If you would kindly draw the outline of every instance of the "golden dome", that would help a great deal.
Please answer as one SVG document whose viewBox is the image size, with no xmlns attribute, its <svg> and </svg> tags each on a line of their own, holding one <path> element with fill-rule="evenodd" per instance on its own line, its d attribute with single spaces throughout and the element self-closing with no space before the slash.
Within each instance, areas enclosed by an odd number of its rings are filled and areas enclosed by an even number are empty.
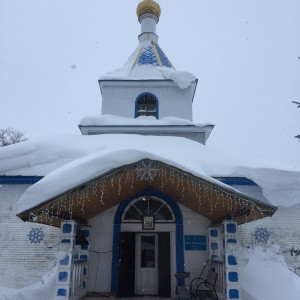
<svg viewBox="0 0 300 300">
<path fill-rule="evenodd" d="M 139 17 L 144 14 L 149 13 L 156 15 L 159 19 L 161 12 L 161 10 L 159 4 L 152 0 L 143 0 L 137 7 L 137 16 Z"/>
</svg>

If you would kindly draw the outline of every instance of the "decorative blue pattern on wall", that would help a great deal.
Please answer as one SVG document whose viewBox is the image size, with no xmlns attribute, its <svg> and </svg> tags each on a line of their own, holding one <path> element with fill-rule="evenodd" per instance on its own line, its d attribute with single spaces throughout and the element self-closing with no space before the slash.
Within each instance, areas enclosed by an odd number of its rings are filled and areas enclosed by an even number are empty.
<svg viewBox="0 0 300 300">
<path fill-rule="evenodd" d="M 39 243 L 43 240 L 44 234 L 42 228 L 32 228 L 32 229 L 27 236 L 28 236 L 30 241 L 32 242 L 30 243 Z"/>
<path fill-rule="evenodd" d="M 218 250 L 219 246 L 218 248 L 218 243 L 216 242 L 211 242 L 211 249 L 214 250 Z"/>
<path fill-rule="evenodd" d="M 265 228 L 257 228 L 254 234 L 254 235 L 256 242 L 261 243 L 267 243 L 269 239 L 270 235 L 267 229 Z"/>
<path fill-rule="evenodd" d="M 70 224 L 64 224 L 63 227 L 63 233 L 71 233 L 72 229 L 72 225 Z"/>
<path fill-rule="evenodd" d="M 66 297 L 67 295 L 67 290 L 65 289 L 58 289 L 57 292 L 57 296 L 61 296 Z"/>
<path fill-rule="evenodd" d="M 67 282 L 68 280 L 68 272 L 64 271 L 65 272 L 59 272 L 58 278 L 59 282 Z"/>
<path fill-rule="evenodd" d="M 236 233 L 236 228 L 235 224 L 227 224 L 226 228 L 227 232 L 225 233 L 233 233 L 231 234 Z"/>
<path fill-rule="evenodd" d="M 158 62 L 157 61 L 156 57 L 151 45 L 145 47 L 140 55 L 139 59 L 137 63 L 139 65 L 148 65 L 159 66 Z"/>
<path fill-rule="evenodd" d="M 217 239 L 218 235 L 218 230 L 211 230 L 210 233 L 211 237 L 216 237 Z"/>
<path fill-rule="evenodd" d="M 235 256 L 231 255 L 229 255 L 228 258 L 228 265 L 231 266 L 236 266 L 237 264 Z"/>
<path fill-rule="evenodd" d="M 235 271 L 230 271 L 232 272 L 228 272 L 228 276 L 229 282 L 234 282 L 232 283 L 238 282 L 238 273 Z"/>
<path fill-rule="evenodd" d="M 69 259 L 70 261 L 68 254 L 64 259 L 60 260 L 60 265 L 64 265 L 62 266 L 67 265 L 69 264 Z"/>
<path fill-rule="evenodd" d="M 229 292 L 229 299 L 239 299 L 239 290 L 237 289 L 230 289 Z"/>
</svg>

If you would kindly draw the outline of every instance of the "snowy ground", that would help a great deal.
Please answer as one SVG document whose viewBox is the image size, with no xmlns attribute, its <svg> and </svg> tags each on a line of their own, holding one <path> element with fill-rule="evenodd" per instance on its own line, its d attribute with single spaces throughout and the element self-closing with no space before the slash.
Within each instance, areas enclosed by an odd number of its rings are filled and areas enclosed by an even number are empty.
<svg viewBox="0 0 300 300">
<path fill-rule="evenodd" d="M 20 289 L 15 289 L 0 287 L 0 300 L 55 300 L 55 294 L 56 274 L 57 270 L 56 267 L 42 277 L 41 281 L 27 287 Z"/>
<path fill-rule="evenodd" d="M 278 255 L 279 251 L 279 246 L 274 245 L 268 248 L 258 247 L 246 249 L 245 256 L 249 258 L 249 262 L 247 266 L 241 267 L 239 273 L 241 278 L 242 298 L 244 300 L 266 300 L 289 299 L 297 299 L 300 294 L 300 278 L 288 269 L 282 257 Z M 45 275 L 41 281 L 33 285 L 20 289 L 11 289 L 0 287 L 0 300 L 60 300 L 54 296 L 55 287 L 56 267 L 52 271 Z"/>
<path fill-rule="evenodd" d="M 243 300 L 260 300 L 299 299 L 300 291 L 300 278 L 287 268 L 287 267 L 282 256 L 278 255 L 280 248 L 276 244 L 268 248 L 258 247 L 247 250 L 245 256 L 249 257 L 249 263 L 246 267 L 241 267 L 239 273 L 241 277 L 242 297 Z"/>
</svg>

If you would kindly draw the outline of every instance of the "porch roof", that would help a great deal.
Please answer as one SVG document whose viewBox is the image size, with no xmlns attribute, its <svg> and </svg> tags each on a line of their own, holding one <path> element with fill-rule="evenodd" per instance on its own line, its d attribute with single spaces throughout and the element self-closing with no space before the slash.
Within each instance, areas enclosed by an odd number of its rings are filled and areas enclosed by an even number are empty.
<svg viewBox="0 0 300 300">
<path fill-rule="evenodd" d="M 106 173 L 96 177 L 62 193 L 36 206 L 22 212 L 17 215 L 24 221 L 34 221 L 39 223 L 48 224 L 59 227 L 61 220 L 70 219 L 76 220 L 80 223 L 85 223 L 90 219 L 97 215 L 127 199 L 140 195 L 148 195 L 156 191 L 167 196 L 179 203 L 202 215 L 217 224 L 226 219 L 235 219 L 240 224 L 273 215 L 277 208 L 246 195 L 215 179 L 207 180 L 189 173 L 171 165 L 158 161 L 144 159 L 137 162 L 121 166 Z"/>
</svg>

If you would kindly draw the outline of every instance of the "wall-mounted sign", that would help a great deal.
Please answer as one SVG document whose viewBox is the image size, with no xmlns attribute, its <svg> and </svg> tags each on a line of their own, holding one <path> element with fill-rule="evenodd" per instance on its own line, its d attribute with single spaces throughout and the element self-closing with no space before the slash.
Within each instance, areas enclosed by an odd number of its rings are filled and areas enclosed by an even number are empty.
<svg viewBox="0 0 300 300">
<path fill-rule="evenodd" d="M 204 235 L 185 235 L 185 250 L 200 250 L 204 251 L 207 250 L 206 241 L 206 236 Z"/>
<path fill-rule="evenodd" d="M 143 219 L 143 227 L 142 225 L 143 230 L 154 230 L 154 220 L 153 216 L 144 216 Z"/>
</svg>

